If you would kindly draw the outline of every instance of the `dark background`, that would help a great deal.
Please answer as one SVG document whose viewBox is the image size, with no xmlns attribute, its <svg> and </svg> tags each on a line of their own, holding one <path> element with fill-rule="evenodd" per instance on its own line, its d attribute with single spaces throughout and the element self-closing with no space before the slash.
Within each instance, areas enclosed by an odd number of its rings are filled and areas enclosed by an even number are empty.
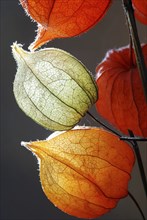
<svg viewBox="0 0 147 220">
<path fill-rule="evenodd" d="M 74 220 L 78 219 L 64 213 L 56 208 L 47 199 L 43 192 L 39 181 L 37 160 L 31 153 L 19 145 L 21 141 L 27 141 L 39 139 L 45 139 L 50 133 L 27 117 L 18 107 L 13 96 L 13 82 L 16 71 L 16 64 L 12 56 L 10 45 L 15 41 L 24 44 L 25 50 L 33 40 L 35 35 L 36 24 L 30 21 L 19 4 L 17 0 L 0 0 L 0 55 L 1 65 L 0 63 L 1 77 L 1 137 L 0 170 L 1 176 L 0 199 L 0 220 L 68 220 Z M 103 20 L 87 33 L 79 37 L 67 39 L 59 39 L 51 42 L 46 46 L 61 48 L 71 53 L 83 62 L 94 75 L 96 65 L 101 61 L 108 49 L 121 47 L 127 45 L 129 41 L 128 32 L 125 21 L 121 4 L 121 0 L 114 0 L 112 5 Z M 101 220 L 142 220 L 140 214 L 131 199 L 128 197 L 119 202 L 117 207 L 109 213 L 99 218 Z M 137 166 L 135 165 L 132 175 L 132 180 L 129 185 L 130 192 L 135 196 L 147 217 L 146 206 L 146 202 L 144 193 Z M 147 41 L 147 28 L 137 22 L 141 42 Z M 146 168 L 147 162 L 147 147 L 145 143 L 140 146 L 144 164 Z M 87 116 L 80 124 L 95 125 Z M 92 111 L 95 112 L 94 108 Z"/>
</svg>

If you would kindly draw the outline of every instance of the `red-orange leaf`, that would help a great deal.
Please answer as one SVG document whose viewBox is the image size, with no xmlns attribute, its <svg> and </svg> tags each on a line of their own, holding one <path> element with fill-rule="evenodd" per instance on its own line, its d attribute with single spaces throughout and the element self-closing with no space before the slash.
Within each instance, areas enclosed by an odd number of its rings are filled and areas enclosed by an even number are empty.
<svg viewBox="0 0 147 220">
<path fill-rule="evenodd" d="M 147 25 L 147 0 L 132 0 L 132 3 L 133 5 L 136 18 L 142 23 Z"/>
<path fill-rule="evenodd" d="M 49 200 L 51 200 L 58 208 L 71 215 L 81 218 L 95 218 L 106 213 L 116 206 L 119 199 L 120 199 L 128 195 L 128 183 L 130 179 L 130 175 L 134 162 L 134 154 L 131 148 L 127 143 L 120 141 L 118 137 L 102 129 L 98 128 L 79 127 L 67 132 L 55 132 L 54 138 L 51 136 L 48 140 L 25 143 L 21 143 L 26 146 L 40 158 L 40 177 L 42 186 L 45 193 Z"/>
<path fill-rule="evenodd" d="M 128 129 L 132 130 L 135 135 L 147 137 L 147 104 L 144 95 L 142 85 L 137 67 L 134 54 L 133 55 L 133 62 L 131 65 L 130 55 L 130 51 L 128 47 L 118 49 L 116 50 L 112 50 L 107 53 L 106 57 L 102 63 L 97 67 L 97 83 L 99 90 L 99 99 L 96 104 L 99 113 L 117 128 L 123 132 L 123 133 L 128 134 Z M 147 45 L 144 45 L 142 48 L 146 64 L 147 66 Z"/>
<path fill-rule="evenodd" d="M 30 48 L 32 49 L 36 49 L 47 42 L 55 38 L 63 38 L 75 36 L 80 34 L 86 31 L 90 28 L 102 18 L 110 5 L 111 1 L 112 0 L 63 0 L 65 1 L 57 0 L 20 0 L 22 5 L 27 12 L 35 21 L 39 23 L 37 37 L 35 41 Z"/>
</svg>

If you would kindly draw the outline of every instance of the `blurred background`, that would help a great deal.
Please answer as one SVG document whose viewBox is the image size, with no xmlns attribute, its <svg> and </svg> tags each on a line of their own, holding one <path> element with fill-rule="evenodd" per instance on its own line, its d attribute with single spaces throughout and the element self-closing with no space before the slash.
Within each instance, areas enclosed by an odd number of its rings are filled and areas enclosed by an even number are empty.
<svg viewBox="0 0 147 220">
<path fill-rule="evenodd" d="M 21 141 L 27 141 L 39 139 L 46 139 L 51 132 L 43 128 L 34 122 L 23 113 L 16 104 L 13 94 L 13 83 L 16 70 L 16 64 L 11 53 L 11 44 L 15 41 L 24 45 L 25 50 L 34 39 L 37 26 L 25 14 L 22 8 L 19 4 L 18 0 L 0 0 L 0 70 L 1 84 L 0 88 L 1 106 L 1 138 L 0 161 L 0 173 L 1 177 L 0 184 L 0 220 L 76 220 L 77 218 L 67 215 L 58 209 L 47 199 L 42 190 L 39 180 L 37 159 L 28 151 L 19 145 Z M 93 74 L 95 74 L 95 69 L 97 65 L 103 58 L 107 50 L 127 45 L 129 42 L 128 32 L 122 7 L 121 0 L 114 0 L 108 12 L 102 21 L 85 34 L 80 36 L 68 39 L 57 39 L 47 44 L 46 47 L 55 47 L 63 49 L 69 52 L 82 61 Z M 119 202 L 117 207 L 107 214 L 99 218 L 99 220 L 142 220 L 140 214 L 131 199 L 128 197 Z M 129 191 L 134 195 L 147 218 L 146 203 L 144 192 L 137 165 L 135 165 L 132 175 L 132 179 L 129 185 Z M 145 26 L 137 23 L 140 38 L 141 42 L 147 42 L 147 30 Z M 143 159 L 144 167 L 147 167 L 147 143 L 141 143 L 140 148 Z M 93 125 L 98 126 L 87 115 L 79 124 Z M 91 111 L 98 117 L 94 108 Z"/>
</svg>

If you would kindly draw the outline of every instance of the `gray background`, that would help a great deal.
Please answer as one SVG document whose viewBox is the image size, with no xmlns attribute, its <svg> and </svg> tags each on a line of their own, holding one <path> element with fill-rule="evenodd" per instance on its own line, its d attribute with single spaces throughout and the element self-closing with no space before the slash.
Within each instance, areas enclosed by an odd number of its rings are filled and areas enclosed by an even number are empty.
<svg viewBox="0 0 147 220">
<path fill-rule="evenodd" d="M 33 40 L 35 35 L 36 23 L 30 22 L 29 18 L 25 16 L 23 9 L 19 5 L 18 0 L 0 0 L 0 38 L 1 82 L 1 142 L 0 167 L 1 171 L 0 214 L 0 220 L 49 220 L 54 219 L 63 220 L 74 220 L 78 219 L 64 213 L 56 208 L 48 201 L 41 188 L 38 175 L 38 167 L 36 158 L 27 150 L 20 146 L 21 141 L 27 141 L 39 139 L 45 139 L 50 133 L 27 117 L 18 107 L 13 96 L 12 87 L 14 78 L 16 71 L 16 65 L 11 53 L 10 45 L 15 41 L 24 44 L 25 50 Z M 101 61 L 108 49 L 121 47 L 127 45 L 129 41 L 127 28 L 121 5 L 121 0 L 114 0 L 112 5 L 103 20 L 87 33 L 79 37 L 67 39 L 59 39 L 51 42 L 46 46 L 60 48 L 70 52 L 83 62 L 94 75 L 96 65 Z M 116 209 L 97 219 L 104 220 L 142 220 L 140 214 L 132 201 L 128 197 L 120 201 Z M 129 185 L 129 189 L 136 198 L 147 217 L 145 197 L 137 166 L 135 165 L 132 175 L 132 180 Z M 139 34 L 142 42 L 147 41 L 147 32 L 146 27 L 138 23 Z M 140 147 L 143 158 L 145 168 L 147 164 L 147 149 L 144 142 Z M 80 123 L 88 125 L 97 125 L 88 116 Z M 95 109 L 91 110 L 95 113 Z"/>
</svg>

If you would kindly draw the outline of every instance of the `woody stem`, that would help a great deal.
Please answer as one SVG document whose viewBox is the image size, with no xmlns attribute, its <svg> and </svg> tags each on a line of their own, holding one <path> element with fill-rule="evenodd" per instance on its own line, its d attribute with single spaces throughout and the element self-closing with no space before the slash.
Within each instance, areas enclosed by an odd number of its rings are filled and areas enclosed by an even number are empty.
<svg viewBox="0 0 147 220">
<path fill-rule="evenodd" d="M 138 164 L 138 165 L 140 172 L 141 177 L 144 188 L 144 190 L 146 194 L 147 197 L 147 182 L 144 169 L 142 160 L 138 144 L 135 139 L 134 141 L 133 139 L 132 144 L 133 148 L 135 152 Z M 130 130 L 128 130 L 129 133 L 131 137 L 134 137 L 134 135 L 132 131 Z"/>
<path fill-rule="evenodd" d="M 121 136 L 119 133 L 112 129 L 104 123 L 102 122 L 96 118 L 88 111 L 87 114 L 95 121 L 104 127 L 108 130 L 115 134 L 116 135 L 120 138 Z"/>
<path fill-rule="evenodd" d="M 132 41 L 135 53 L 136 60 L 138 68 L 142 82 L 144 93 L 147 102 L 147 70 L 145 64 L 144 59 L 141 48 L 139 39 L 138 34 L 136 23 L 134 15 L 134 10 L 132 6 L 132 1 L 130 0 L 122 0 L 125 13 L 127 20 L 129 31 Z"/>
<path fill-rule="evenodd" d="M 110 131 L 116 135 L 121 139 L 119 140 L 123 140 L 129 142 L 131 144 L 132 144 L 134 150 L 136 155 L 137 160 L 140 173 L 143 185 L 146 195 L 147 195 L 147 182 L 144 169 L 142 160 L 139 148 L 137 141 L 147 141 L 147 138 L 143 138 L 135 137 L 132 131 L 130 130 L 128 130 L 128 131 L 130 135 L 130 137 L 126 136 L 121 136 L 119 133 L 112 129 L 104 123 L 97 119 L 89 112 L 86 113 L 94 120 L 100 124 L 108 130 Z M 145 218 L 143 213 L 139 205 L 136 200 L 130 192 L 129 191 L 129 195 L 136 205 L 140 212 L 144 220 L 145 220 Z"/>
</svg>

